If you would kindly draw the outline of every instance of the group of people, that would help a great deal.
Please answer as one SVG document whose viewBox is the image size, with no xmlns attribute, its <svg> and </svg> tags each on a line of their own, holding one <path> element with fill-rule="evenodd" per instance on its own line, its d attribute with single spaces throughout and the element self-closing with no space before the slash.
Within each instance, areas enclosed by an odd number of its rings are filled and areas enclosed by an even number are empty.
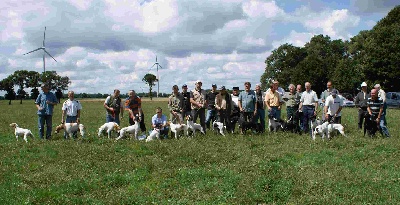
<svg viewBox="0 0 400 205">
<path fill-rule="evenodd" d="M 246 122 L 257 123 L 261 124 L 261 132 L 265 131 L 266 123 L 266 112 L 269 119 L 280 120 L 282 107 L 286 103 L 287 119 L 295 125 L 295 131 L 301 133 L 311 132 L 309 122 L 317 117 L 319 104 L 317 94 L 312 90 L 309 82 L 305 82 L 305 91 L 302 91 L 302 85 L 289 85 L 289 93 L 280 87 L 278 81 L 273 81 L 266 92 L 262 92 L 260 83 L 255 86 L 255 90 L 251 90 L 251 82 L 245 82 L 243 91 L 239 92 L 239 87 L 233 87 L 230 95 L 225 86 L 221 86 L 218 90 L 216 84 L 213 84 L 209 92 L 202 88 L 202 82 L 197 80 L 193 89 L 189 92 L 187 84 L 182 85 L 182 92 L 179 92 L 179 88 L 176 84 L 172 88 L 172 93 L 168 100 L 169 119 L 174 123 L 183 123 L 189 115 L 195 123 L 199 117 L 199 122 L 205 133 L 210 127 L 212 122 L 217 121 L 224 123 L 228 132 L 234 133 L 237 122 L 240 134 L 244 134 L 246 130 L 241 126 Z M 386 137 L 390 137 L 386 124 L 386 114 L 385 93 L 377 83 L 368 94 L 367 85 L 364 81 L 361 85 L 361 90 L 355 98 L 355 103 L 358 110 L 358 126 L 361 130 L 366 115 L 372 116 L 379 125 L 381 133 Z M 134 90 L 130 90 L 124 103 L 120 97 L 120 91 L 116 89 L 113 94 L 107 97 L 103 105 L 106 110 L 106 122 L 115 122 L 119 124 L 124 115 L 124 111 L 128 112 L 129 125 L 134 125 L 135 116 L 139 116 L 139 119 L 144 119 L 144 114 L 141 107 L 141 98 L 137 96 Z M 57 104 L 56 96 L 49 91 L 49 85 L 42 84 L 42 90 L 35 102 L 37 108 L 39 133 L 40 138 L 44 139 L 44 124 L 46 124 L 46 140 L 51 138 L 53 106 Z M 343 97 L 339 95 L 338 90 L 334 89 L 330 80 L 326 89 L 320 96 L 322 103 L 322 120 L 334 123 L 341 123 L 341 113 L 343 105 Z M 67 100 L 63 103 L 61 123 L 80 122 L 80 115 L 82 107 L 79 101 L 74 98 L 74 91 L 69 91 Z M 162 109 L 158 107 L 155 115 L 151 117 L 152 128 L 157 128 L 168 134 L 167 117 L 162 113 Z M 146 130 L 145 120 L 140 120 L 140 128 L 144 134 Z M 68 138 L 65 132 L 64 137 Z"/>
</svg>

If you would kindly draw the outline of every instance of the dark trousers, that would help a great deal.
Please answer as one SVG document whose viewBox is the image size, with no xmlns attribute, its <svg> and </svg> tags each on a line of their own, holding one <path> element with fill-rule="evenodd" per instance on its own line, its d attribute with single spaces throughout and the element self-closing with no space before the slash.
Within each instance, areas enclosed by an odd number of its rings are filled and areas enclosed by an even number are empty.
<svg viewBox="0 0 400 205">
<path fill-rule="evenodd" d="M 235 110 L 234 110 L 232 114 L 230 116 L 230 128 L 229 128 L 232 133 L 234 132 L 236 125 L 237 122 L 239 122 L 240 116 L 240 112 L 237 110 L 239 109 Z"/>
<path fill-rule="evenodd" d="M 365 116 L 368 112 L 366 107 L 364 108 L 362 108 L 358 110 L 358 128 L 361 129 L 362 129 L 364 118 Z"/>
<path fill-rule="evenodd" d="M 341 116 L 333 117 L 335 116 L 329 115 L 328 114 L 328 119 L 325 119 L 330 123 L 341 124 Z"/>
<path fill-rule="evenodd" d="M 197 121 L 197 117 L 199 117 L 200 121 L 200 124 L 203 128 L 204 132 L 206 132 L 205 119 L 205 108 L 202 108 L 198 109 L 192 109 L 191 114 L 192 112 L 193 122 L 196 122 Z"/>
<path fill-rule="evenodd" d="M 301 118 L 300 112 L 298 112 L 298 106 L 294 106 L 292 107 L 287 107 L 287 119 L 294 124 L 294 128 L 296 132 L 298 132 L 302 129 L 301 128 L 302 123 L 300 123 L 301 120 L 300 116 Z"/>
<path fill-rule="evenodd" d="M 231 131 L 232 130 L 230 120 L 230 116 L 227 112 L 227 110 L 219 110 L 217 115 L 217 119 L 218 121 L 223 123 L 227 128 L 228 131 Z"/>
<path fill-rule="evenodd" d="M 241 112 L 240 115 L 239 124 L 241 127 L 243 123 L 246 122 L 254 122 L 254 113 L 252 112 Z"/>
<path fill-rule="evenodd" d="M 306 133 L 307 133 L 309 130 L 311 135 L 310 125 L 309 123 L 311 119 L 314 115 L 315 107 L 313 106 L 304 106 L 302 107 L 303 115 L 303 126 L 302 128 L 305 134 Z"/>
</svg>

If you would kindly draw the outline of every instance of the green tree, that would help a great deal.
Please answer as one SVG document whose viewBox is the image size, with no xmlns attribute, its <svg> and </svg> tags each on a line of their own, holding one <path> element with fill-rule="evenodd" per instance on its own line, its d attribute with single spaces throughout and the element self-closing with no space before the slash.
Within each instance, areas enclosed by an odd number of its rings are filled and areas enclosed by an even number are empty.
<svg viewBox="0 0 400 205">
<path fill-rule="evenodd" d="M 149 96 L 152 101 L 152 88 L 158 80 L 156 76 L 150 73 L 149 73 L 145 75 L 142 80 L 144 82 L 149 86 Z"/>
<path fill-rule="evenodd" d="M 26 70 L 16 70 L 11 76 L 13 83 L 19 87 L 18 91 L 17 92 L 17 98 L 20 99 L 20 104 L 22 104 L 22 99 L 24 99 L 26 94 L 26 93 L 24 90 L 24 88 L 28 88 L 29 84 L 29 72 Z"/>
<path fill-rule="evenodd" d="M 15 99 L 16 95 L 15 91 L 14 90 L 14 86 L 13 77 L 11 75 L 6 78 L 0 81 L 0 90 L 3 90 L 7 92 L 5 95 L 5 99 L 9 100 L 9 105 L 11 105 L 11 101 Z"/>
</svg>

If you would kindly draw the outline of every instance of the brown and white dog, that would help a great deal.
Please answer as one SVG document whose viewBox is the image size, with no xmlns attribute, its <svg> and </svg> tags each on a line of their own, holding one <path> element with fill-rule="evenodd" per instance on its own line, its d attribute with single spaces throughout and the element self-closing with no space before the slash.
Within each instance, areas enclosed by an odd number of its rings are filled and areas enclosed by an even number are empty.
<svg viewBox="0 0 400 205">
<path fill-rule="evenodd" d="M 66 133 L 67 133 L 69 138 L 72 138 L 74 133 L 78 131 L 79 131 L 82 138 L 86 137 L 85 136 L 85 128 L 83 124 L 77 123 L 65 123 L 57 126 L 55 132 L 56 134 L 60 132 L 60 131 L 64 129 Z"/>
<path fill-rule="evenodd" d="M 118 134 L 121 128 L 120 127 L 117 123 L 113 122 L 109 122 L 104 124 L 98 129 L 98 137 L 101 137 L 102 134 L 105 130 L 108 136 L 109 139 L 111 136 L 111 132 L 114 131 Z"/>
<path fill-rule="evenodd" d="M 173 132 L 175 135 L 175 139 L 179 139 L 178 138 L 179 133 L 183 131 L 184 135 L 187 135 L 187 131 L 188 127 L 186 124 L 175 124 L 170 121 L 168 121 L 167 124 L 170 128 L 171 132 Z"/>
<path fill-rule="evenodd" d="M 138 134 L 141 129 L 140 128 L 140 122 L 139 117 L 135 117 L 134 120 L 134 124 L 130 126 L 126 127 L 125 127 L 121 129 L 119 134 L 120 134 L 118 138 L 116 138 L 116 141 L 122 138 L 127 134 L 133 134 L 135 138 L 135 139 L 139 140 L 138 135 Z"/>
<path fill-rule="evenodd" d="M 9 126 L 15 129 L 14 133 L 18 142 L 18 137 L 21 136 L 23 136 L 26 143 L 27 141 L 27 136 L 31 136 L 34 137 L 32 133 L 29 129 L 26 129 L 18 127 L 18 124 L 14 123 L 11 123 Z"/>
<path fill-rule="evenodd" d="M 205 133 L 202 126 L 200 124 L 194 123 L 192 118 L 190 115 L 186 116 L 187 124 L 186 135 L 188 136 L 189 134 L 188 133 L 190 129 L 193 133 L 193 137 L 195 134 L 196 130 L 198 130 L 202 133 L 205 134 Z"/>
</svg>

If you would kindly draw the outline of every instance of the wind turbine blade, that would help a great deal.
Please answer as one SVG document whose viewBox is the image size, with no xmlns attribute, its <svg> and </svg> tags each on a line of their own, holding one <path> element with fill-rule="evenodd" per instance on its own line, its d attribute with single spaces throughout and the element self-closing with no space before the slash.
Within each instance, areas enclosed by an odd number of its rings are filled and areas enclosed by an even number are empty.
<svg viewBox="0 0 400 205">
<path fill-rule="evenodd" d="M 161 68 L 163 67 L 161 65 L 157 65 Z"/>
<path fill-rule="evenodd" d="M 43 53 L 43 70 L 44 68 L 43 72 L 44 74 L 45 70 L 45 53 Z"/>
<path fill-rule="evenodd" d="M 37 51 L 42 49 L 44 48 L 38 48 L 36 49 L 31 51 L 27 53 L 23 54 L 24 55 Z"/>
<path fill-rule="evenodd" d="M 155 64 L 156 66 L 156 62 L 154 65 L 153 63 L 153 67 L 152 65 L 150 69 L 154 67 Z"/>
<path fill-rule="evenodd" d="M 43 47 L 45 47 L 45 36 L 46 28 L 45 26 L 44 36 L 43 43 Z"/>
<path fill-rule="evenodd" d="M 157 55 L 156 57 L 156 63 L 157 61 Z"/>
<path fill-rule="evenodd" d="M 49 53 L 44 49 L 43 49 L 45 52 L 57 62 L 55 58 Z"/>
</svg>

